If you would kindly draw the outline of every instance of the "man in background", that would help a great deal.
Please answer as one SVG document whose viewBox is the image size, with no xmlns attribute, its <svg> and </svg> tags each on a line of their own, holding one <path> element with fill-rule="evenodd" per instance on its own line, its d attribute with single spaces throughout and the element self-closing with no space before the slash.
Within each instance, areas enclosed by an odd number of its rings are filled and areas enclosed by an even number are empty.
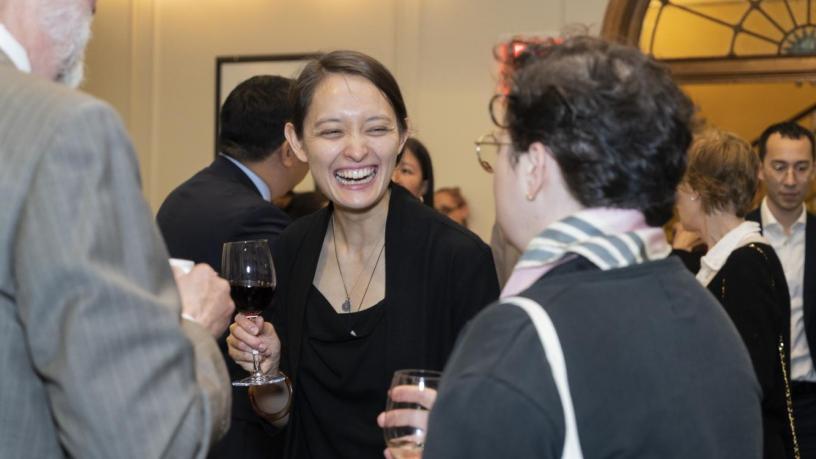
<svg viewBox="0 0 816 459">
<path fill-rule="evenodd" d="M 188 275 L 178 274 L 180 293 L 176 288 L 165 250 L 140 189 L 137 162 L 123 126 L 112 109 L 100 101 L 54 82 L 75 86 L 81 81 L 83 56 L 96 3 L 92 0 L 0 0 L 0 191 L 0 402 L 0 458 L 113 458 L 204 457 L 211 443 L 227 430 L 230 399 L 227 374 L 213 337 L 224 332 L 234 307 L 228 295 L 228 285 L 206 266 L 198 266 Z"/>
<path fill-rule="evenodd" d="M 773 247 L 783 265 L 791 301 L 791 347 L 785 350 L 790 363 L 789 373 L 794 414 L 802 458 L 816 457 L 816 367 L 812 354 L 816 346 L 816 217 L 806 211 L 804 201 L 816 172 L 813 133 L 796 123 L 784 122 L 769 126 L 760 137 L 759 152 L 762 163 L 759 175 L 766 188 L 766 195 L 759 208 L 748 214 L 746 218 L 760 223 L 765 237 Z"/>
<path fill-rule="evenodd" d="M 278 236 L 290 222 L 290 218 L 270 201 L 284 195 L 303 179 L 308 169 L 307 165 L 296 158 L 284 137 L 284 125 L 291 116 L 288 94 L 292 80 L 277 76 L 255 76 L 239 84 L 228 96 L 220 112 L 219 154 L 211 164 L 171 192 L 158 212 L 157 221 L 172 256 L 209 264 L 216 270 L 220 270 L 222 245 L 227 241 L 266 239 L 272 248 Z M 233 388 L 232 427 L 224 439 L 213 448 L 210 458 L 268 458 L 281 448 L 277 444 L 283 436 L 271 436 L 264 432 L 262 421 L 251 408 L 246 388 Z M 228 357 L 226 362 L 233 379 L 242 379 L 247 374 Z M 226 356 L 225 336 L 219 342 Z"/>
</svg>

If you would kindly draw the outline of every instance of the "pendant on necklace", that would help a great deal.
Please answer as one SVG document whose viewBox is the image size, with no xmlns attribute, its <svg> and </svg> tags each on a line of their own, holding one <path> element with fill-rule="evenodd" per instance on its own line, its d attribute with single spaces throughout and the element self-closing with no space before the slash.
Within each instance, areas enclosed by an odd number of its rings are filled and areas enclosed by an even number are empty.
<svg viewBox="0 0 816 459">
<path fill-rule="evenodd" d="M 342 304 L 341 309 L 342 311 L 347 313 L 351 311 L 351 305 L 350 300 L 351 299 L 347 298 L 346 299 Z"/>
</svg>

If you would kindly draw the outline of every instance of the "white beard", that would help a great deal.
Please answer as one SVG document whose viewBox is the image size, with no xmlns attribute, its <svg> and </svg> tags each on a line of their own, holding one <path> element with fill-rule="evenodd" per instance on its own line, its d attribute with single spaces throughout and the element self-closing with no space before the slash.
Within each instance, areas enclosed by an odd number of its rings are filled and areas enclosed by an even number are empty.
<svg viewBox="0 0 816 459">
<path fill-rule="evenodd" d="M 92 13 L 85 1 L 71 0 L 43 0 L 41 4 L 42 8 L 40 12 L 41 24 L 42 29 L 52 45 L 52 57 L 55 63 L 56 71 L 55 81 L 77 88 L 83 80 L 84 74 L 84 52 L 91 35 Z"/>
</svg>

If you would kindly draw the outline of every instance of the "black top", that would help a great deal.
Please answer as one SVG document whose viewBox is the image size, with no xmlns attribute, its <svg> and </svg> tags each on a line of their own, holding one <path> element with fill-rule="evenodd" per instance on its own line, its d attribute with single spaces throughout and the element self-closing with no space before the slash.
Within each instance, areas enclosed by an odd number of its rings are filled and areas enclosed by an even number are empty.
<svg viewBox="0 0 816 459">
<path fill-rule="evenodd" d="M 365 402 L 384 408 L 387 389 L 394 371 L 407 368 L 442 369 L 461 329 L 467 321 L 498 296 L 498 284 L 490 249 L 476 235 L 424 205 L 398 185 L 392 184 L 385 234 L 385 302 L 382 308 L 382 317 L 375 327 L 388 338 L 380 349 L 385 358 L 380 369 L 370 369 L 372 382 L 380 391 L 367 393 Z M 274 325 L 282 343 L 281 369 L 293 379 L 296 391 L 310 391 L 299 382 L 304 370 L 304 360 L 314 356 L 310 337 L 315 335 L 306 313 L 313 305 L 308 299 L 332 210 L 331 205 L 293 223 L 280 237 L 276 266 L 278 270 L 278 289 L 275 302 L 264 314 Z M 328 404 L 311 407 L 318 421 L 325 425 L 329 422 Z M 299 413 L 301 396 L 318 403 L 323 403 L 309 392 L 295 398 L 293 409 Z M 372 429 L 376 428 L 376 419 L 361 411 L 353 415 L 365 417 Z M 312 442 L 312 431 L 304 431 L 307 444 Z M 291 449 L 285 455 L 290 458 L 299 458 Z M 343 441 L 354 443 L 356 439 L 343 436 Z M 288 436 L 298 432 L 296 427 L 288 430 Z M 380 447 L 384 449 L 384 440 L 378 439 Z M 347 388 L 358 392 L 363 387 Z"/>
<path fill-rule="evenodd" d="M 170 193 L 159 209 L 156 219 L 171 257 L 189 259 L 198 263 L 206 263 L 219 272 L 223 243 L 232 241 L 264 239 L 268 240 L 274 253 L 275 249 L 274 243 L 290 221 L 286 214 L 263 198 L 253 183 L 238 167 L 225 157 L 219 156 L 209 166 L 197 173 Z M 250 406 L 246 388 L 233 388 L 231 425 L 229 432 L 210 450 L 209 459 L 226 459 L 237 457 L 244 459 L 269 459 L 271 449 L 280 449 L 279 440 L 270 438 Z M 248 374 L 226 355 L 226 333 L 218 341 L 224 356 L 232 380 L 245 378 Z"/>
<path fill-rule="evenodd" d="M 634 458 L 757 459 L 761 457 L 760 389 L 744 345 L 721 306 L 675 258 L 601 272 L 580 256 L 549 272 L 521 295 L 538 301 L 551 317 L 563 348 L 584 458 Z M 540 340 L 527 314 L 515 305 L 494 304 L 478 315 L 462 334 L 446 368 L 437 400 L 432 411 L 424 459 L 493 458 L 561 458 L 565 428 L 561 404 Z"/>
<path fill-rule="evenodd" d="M 308 334 L 304 337 L 301 364 L 290 423 L 291 435 L 290 456 L 305 459 L 338 458 L 362 458 L 381 459 L 384 443 L 382 430 L 373 422 L 385 406 L 385 399 L 378 398 L 388 390 L 390 375 L 384 374 L 387 338 L 384 327 L 380 326 L 387 306 L 384 301 L 361 312 L 339 315 L 314 285 L 309 293 L 305 320 Z"/>
<path fill-rule="evenodd" d="M 805 232 L 805 255 L 803 281 L 803 317 L 804 327 L 808 343 L 811 350 L 811 358 L 816 366 L 816 352 L 812 351 L 816 348 L 816 216 L 808 211 L 806 215 Z M 755 221 L 763 225 L 760 209 L 755 209 L 746 216 L 746 220 Z"/>
<path fill-rule="evenodd" d="M 790 347 L 790 305 L 789 294 L 783 269 L 772 247 L 761 243 L 753 243 L 736 249 L 730 254 L 725 263 L 708 285 L 708 290 L 718 299 L 738 330 L 748 350 L 763 393 L 762 407 L 764 438 L 764 458 L 769 459 L 786 458 L 786 448 L 792 450 L 786 411 L 785 386 L 778 347 L 780 338 L 784 341 L 788 368 L 790 360 L 787 351 Z"/>
</svg>

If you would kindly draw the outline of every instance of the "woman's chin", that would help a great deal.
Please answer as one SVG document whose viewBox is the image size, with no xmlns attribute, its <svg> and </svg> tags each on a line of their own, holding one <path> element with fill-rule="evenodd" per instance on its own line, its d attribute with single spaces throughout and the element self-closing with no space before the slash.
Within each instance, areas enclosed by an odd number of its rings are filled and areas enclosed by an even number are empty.
<svg viewBox="0 0 816 459">
<path fill-rule="evenodd" d="M 375 181 L 368 184 L 348 186 L 350 185 L 335 184 L 334 195 L 332 200 L 336 208 L 354 212 L 364 212 L 373 208 L 382 201 L 388 188 L 388 184 Z"/>
</svg>

